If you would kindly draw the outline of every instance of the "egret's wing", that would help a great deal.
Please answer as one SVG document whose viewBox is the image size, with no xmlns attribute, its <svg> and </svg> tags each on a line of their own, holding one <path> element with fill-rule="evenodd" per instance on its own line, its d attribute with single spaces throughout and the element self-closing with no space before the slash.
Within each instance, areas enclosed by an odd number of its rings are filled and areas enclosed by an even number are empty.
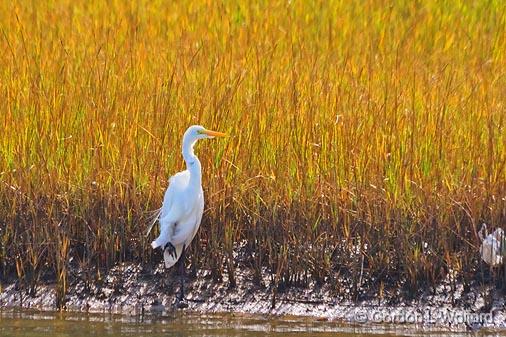
<svg viewBox="0 0 506 337">
<path fill-rule="evenodd" d="M 175 257 L 171 255 L 168 251 L 164 251 L 164 257 L 165 267 L 169 268 L 177 262 L 181 255 L 184 248 L 189 246 L 200 224 L 201 218 L 200 208 L 198 204 L 192 211 L 192 215 L 184 222 L 178 223 L 174 231 L 174 235 L 172 237 L 171 242 L 175 247 L 176 253 Z"/>
<path fill-rule="evenodd" d="M 157 220 L 162 219 L 167 216 L 173 204 L 176 199 L 177 194 L 184 190 L 188 184 L 190 176 L 188 171 L 184 171 L 176 174 L 169 179 L 169 185 L 165 193 L 163 202 L 161 208 L 157 210 L 150 224 L 146 233 L 146 237 L 149 235 Z"/>
<path fill-rule="evenodd" d="M 171 241 L 175 245 L 184 244 L 189 245 L 196 233 L 199 227 L 202 218 L 204 205 L 203 193 L 204 192 L 200 191 L 192 205 L 191 213 L 181 222 L 176 225 Z"/>
<path fill-rule="evenodd" d="M 195 216 L 192 216 L 187 222 L 178 224 L 175 229 L 174 235 L 172 237 L 171 242 L 175 245 L 189 244 L 193 238 L 193 234 L 197 225 L 197 220 Z"/>
<path fill-rule="evenodd" d="M 190 174 L 188 170 L 177 173 L 169 179 L 169 185 L 165 193 L 160 216 L 163 219 L 169 212 L 174 203 L 178 201 L 178 196 L 186 189 L 189 183 L 190 178 Z"/>
</svg>

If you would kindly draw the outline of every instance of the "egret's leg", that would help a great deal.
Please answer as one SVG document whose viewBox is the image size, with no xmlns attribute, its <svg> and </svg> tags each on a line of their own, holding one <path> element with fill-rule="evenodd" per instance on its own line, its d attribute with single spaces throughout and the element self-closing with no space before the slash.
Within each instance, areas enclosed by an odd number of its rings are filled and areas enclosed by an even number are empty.
<svg viewBox="0 0 506 337">
<path fill-rule="evenodd" d="M 183 248 L 178 262 L 179 263 L 179 267 L 180 287 L 180 292 L 178 300 L 180 301 L 184 301 L 184 289 L 185 269 L 185 258 L 186 254 L 185 253 L 185 248 L 186 248 L 183 244 Z"/>
</svg>

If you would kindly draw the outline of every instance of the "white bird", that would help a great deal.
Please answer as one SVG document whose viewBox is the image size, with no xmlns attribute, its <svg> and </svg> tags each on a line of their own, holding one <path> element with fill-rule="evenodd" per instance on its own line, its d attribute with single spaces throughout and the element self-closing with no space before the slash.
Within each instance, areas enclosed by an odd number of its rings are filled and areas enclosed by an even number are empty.
<svg viewBox="0 0 506 337">
<path fill-rule="evenodd" d="M 199 125 L 193 125 L 188 128 L 183 137 L 182 148 L 182 152 L 186 165 L 186 170 L 176 174 L 169 179 L 169 185 L 165 193 L 162 206 L 159 214 L 160 234 L 151 244 L 153 249 L 160 247 L 164 250 L 164 260 L 166 268 L 171 268 L 181 257 L 180 266 L 180 274 L 184 273 L 184 254 L 185 248 L 189 246 L 195 235 L 200 225 L 204 208 L 204 196 L 202 186 L 201 164 L 194 152 L 194 146 L 198 140 L 217 137 L 224 137 L 225 133 L 208 130 Z M 154 221 L 150 226 L 146 235 L 148 235 L 156 221 L 156 217 Z M 183 296 L 183 284 L 181 281 L 181 291 L 180 300 Z"/>
<path fill-rule="evenodd" d="M 493 267 L 503 264 L 503 258 L 506 252 L 506 240 L 504 232 L 501 228 L 497 228 L 493 233 L 489 234 L 488 233 L 486 224 L 483 224 L 482 227 L 478 233 L 482 243 L 480 247 L 480 253 L 483 261 Z"/>
</svg>

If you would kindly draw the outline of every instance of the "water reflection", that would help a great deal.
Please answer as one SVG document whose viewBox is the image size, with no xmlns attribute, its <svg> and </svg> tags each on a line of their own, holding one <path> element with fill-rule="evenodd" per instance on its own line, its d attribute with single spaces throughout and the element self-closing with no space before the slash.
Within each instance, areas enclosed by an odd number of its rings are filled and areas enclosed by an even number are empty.
<svg viewBox="0 0 506 337">
<path fill-rule="evenodd" d="M 42 337 L 53 336 L 57 337 L 112 336 L 144 336 L 148 337 L 163 336 L 187 336 L 191 337 L 216 336 L 236 336 L 245 337 L 268 336 L 317 336 L 321 337 L 368 336 L 436 336 L 440 337 L 451 336 L 462 336 L 464 332 L 453 332 L 404 326 L 393 326 L 377 325 L 371 326 L 342 324 L 338 322 L 323 322 L 310 318 L 288 317 L 277 318 L 261 316 L 225 314 L 220 315 L 216 314 L 211 315 L 182 312 L 131 316 L 103 314 L 39 312 L 31 310 L 7 310 L 0 312 L 0 336 L 7 337 Z M 479 331 L 468 335 L 479 336 L 506 336 L 505 332 Z"/>
</svg>

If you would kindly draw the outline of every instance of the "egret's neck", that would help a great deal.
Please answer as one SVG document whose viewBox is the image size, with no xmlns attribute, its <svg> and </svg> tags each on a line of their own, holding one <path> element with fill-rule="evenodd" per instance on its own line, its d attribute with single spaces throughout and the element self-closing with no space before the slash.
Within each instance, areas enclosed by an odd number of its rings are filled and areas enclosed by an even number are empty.
<svg viewBox="0 0 506 337">
<path fill-rule="evenodd" d="M 201 164 L 198 158 L 195 154 L 193 148 L 197 140 L 191 140 L 183 139 L 182 153 L 187 167 L 187 169 L 190 173 L 190 185 L 197 187 L 201 187 Z"/>
</svg>

